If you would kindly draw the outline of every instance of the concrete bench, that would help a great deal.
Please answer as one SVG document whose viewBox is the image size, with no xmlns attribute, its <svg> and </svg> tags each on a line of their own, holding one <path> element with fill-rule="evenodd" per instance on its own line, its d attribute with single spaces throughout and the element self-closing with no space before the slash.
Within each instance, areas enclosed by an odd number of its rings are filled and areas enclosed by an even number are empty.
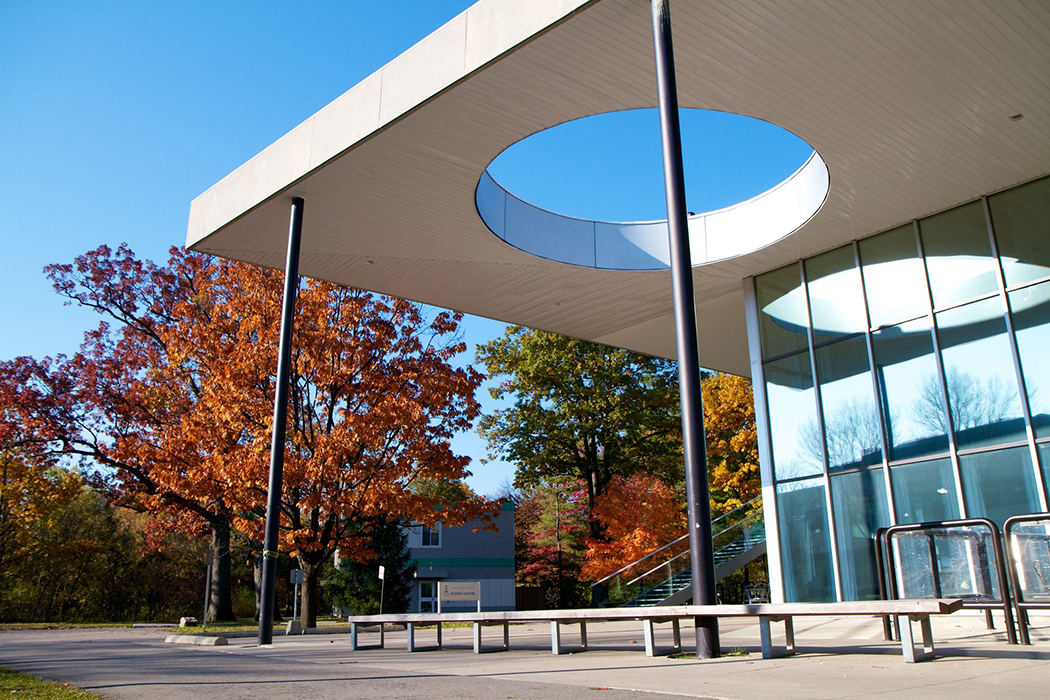
<svg viewBox="0 0 1050 700">
<path fill-rule="evenodd" d="M 580 650 L 587 650 L 587 622 L 633 620 L 642 621 L 646 655 L 657 655 L 656 624 L 667 623 L 672 625 L 673 643 L 670 653 L 681 651 L 680 620 L 701 617 L 731 618 L 742 617 L 758 618 L 763 659 L 793 654 L 796 648 L 792 618 L 802 616 L 895 616 L 906 619 L 901 626 L 902 653 L 906 662 L 920 661 L 932 657 L 934 652 L 929 616 L 950 614 L 962 608 L 962 602 L 954 599 L 916 599 L 909 600 L 844 602 L 840 603 L 772 603 L 737 605 L 651 607 L 647 608 L 614 608 L 532 611 L 502 611 L 475 613 L 446 613 L 392 614 L 348 617 L 351 627 L 351 650 L 359 650 L 358 630 L 364 627 L 392 623 L 405 625 L 408 633 L 407 650 L 417 651 L 415 632 L 418 627 L 436 627 L 438 650 L 442 644 L 442 623 L 472 623 L 474 632 L 473 653 L 483 653 L 482 633 L 483 627 L 499 625 L 503 630 L 503 650 L 509 649 L 509 624 L 547 622 L 551 627 L 551 650 L 554 655 L 565 653 L 566 649 L 562 642 L 561 626 L 573 624 L 580 626 Z M 772 623 L 784 624 L 784 643 L 780 646 L 773 642 Z M 921 627 L 921 650 L 917 650 L 917 642 L 911 625 L 917 622 Z M 383 645 L 382 631 L 379 646 Z"/>
</svg>

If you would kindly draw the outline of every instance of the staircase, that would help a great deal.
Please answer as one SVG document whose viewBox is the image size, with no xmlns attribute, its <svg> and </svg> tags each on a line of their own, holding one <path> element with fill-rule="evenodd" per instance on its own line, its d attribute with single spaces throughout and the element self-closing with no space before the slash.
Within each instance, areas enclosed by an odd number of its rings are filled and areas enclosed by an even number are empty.
<svg viewBox="0 0 1050 700">
<path fill-rule="evenodd" d="M 592 606 L 597 607 L 634 607 L 685 604 L 691 600 L 691 572 L 689 558 L 688 539 L 686 535 L 626 566 L 592 585 Z M 761 509 L 755 510 L 756 499 L 712 521 L 713 535 L 715 573 L 716 582 L 767 552 L 764 522 Z"/>
</svg>

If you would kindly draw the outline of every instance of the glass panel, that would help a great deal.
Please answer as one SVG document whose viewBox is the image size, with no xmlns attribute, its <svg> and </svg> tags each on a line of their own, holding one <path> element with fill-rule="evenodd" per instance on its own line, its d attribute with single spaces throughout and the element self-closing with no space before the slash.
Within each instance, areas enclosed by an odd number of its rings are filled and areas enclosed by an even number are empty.
<svg viewBox="0 0 1050 700">
<path fill-rule="evenodd" d="M 958 448 L 994 445 L 1025 439 L 1025 427 L 1012 357 L 1000 301 L 997 297 L 936 314 L 951 411 L 952 423 Z"/>
<path fill-rule="evenodd" d="M 825 602 L 835 600 L 833 576 L 823 483 L 821 479 L 811 479 L 776 485 L 777 505 L 785 594 L 787 602 Z"/>
<path fill-rule="evenodd" d="M 891 480 L 898 523 L 905 524 L 956 519 L 960 517 L 957 495 L 950 458 L 941 459 L 891 467 Z"/>
<path fill-rule="evenodd" d="M 756 278 L 756 292 L 758 307 L 763 358 L 775 357 L 808 347 L 808 318 L 798 265 L 794 263 Z"/>
<path fill-rule="evenodd" d="M 1037 447 L 1041 468 L 1045 491 L 1050 497 L 1050 444 L 1046 443 L 1039 443 Z"/>
<path fill-rule="evenodd" d="M 997 549 L 986 526 L 975 525 L 962 527 L 934 528 L 912 532 L 906 531 L 895 533 L 891 536 L 891 546 L 896 562 L 899 598 L 948 597 L 983 602 L 1000 601 L 997 571 Z"/>
<path fill-rule="evenodd" d="M 982 203 L 978 201 L 945 212 L 920 221 L 920 234 L 922 239 L 933 300 L 935 308 L 940 308 L 998 290 L 998 282 Z"/>
<path fill-rule="evenodd" d="M 960 469 L 968 517 L 979 517 L 991 519 L 1001 528 L 1006 519 L 1013 515 L 1032 513 L 1040 510 L 1035 477 L 1028 445 L 1005 450 L 960 456 Z"/>
<path fill-rule="evenodd" d="M 918 255 L 913 226 L 909 224 L 859 242 L 865 290 L 872 327 L 901 322 L 928 313 L 928 293 L 924 268 Z"/>
<path fill-rule="evenodd" d="M 897 326 L 885 328 L 873 334 L 875 364 L 881 392 L 880 397 L 891 461 L 925 456 L 947 452 L 948 446 L 945 412 L 928 320 L 924 318 Z"/>
<path fill-rule="evenodd" d="M 989 201 L 995 233 L 1007 286 L 1013 286 L 1050 275 L 1050 178 L 1046 178 L 990 197 Z"/>
<path fill-rule="evenodd" d="M 1023 601 L 1050 603 L 1050 516 L 1042 520 L 1015 524 L 1006 535 L 1017 556 L 1017 572 Z"/>
<path fill-rule="evenodd" d="M 1046 352 L 1050 345 L 1050 283 L 1043 283 L 1010 293 L 1009 298 L 1018 350 L 1030 405 L 1034 430 L 1037 437 L 1050 437 L 1050 353 Z"/>
<path fill-rule="evenodd" d="M 817 344 L 850 334 L 864 331 L 867 327 L 859 270 L 856 268 L 852 246 L 845 246 L 804 261 L 808 285 L 812 324 L 814 329 L 814 340 Z"/>
<path fill-rule="evenodd" d="M 817 474 L 823 472 L 823 460 L 811 371 L 809 353 L 803 352 L 764 365 L 775 477 L 779 480 Z"/>
<path fill-rule="evenodd" d="M 817 349 L 815 353 L 821 394 L 829 468 L 835 470 L 882 463 L 881 439 L 869 367 L 866 343 L 863 337 L 857 337 Z"/>
<path fill-rule="evenodd" d="M 890 526 L 890 522 L 882 468 L 831 476 L 832 503 L 836 527 L 836 535 L 840 569 L 842 576 L 843 594 L 844 600 L 879 600 L 879 587 L 875 556 L 875 546 L 873 535 L 877 528 Z"/>
</svg>

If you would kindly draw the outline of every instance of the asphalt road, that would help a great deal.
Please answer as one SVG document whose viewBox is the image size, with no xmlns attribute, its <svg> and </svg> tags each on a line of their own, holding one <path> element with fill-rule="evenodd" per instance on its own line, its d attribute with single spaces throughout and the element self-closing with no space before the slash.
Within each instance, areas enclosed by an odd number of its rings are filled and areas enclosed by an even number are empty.
<svg viewBox="0 0 1050 700">
<path fill-rule="evenodd" d="M 319 698 L 464 700 L 474 698 L 518 700 L 557 698 L 638 699 L 642 693 L 717 700 L 852 700 L 858 698 L 969 700 L 1046 698 L 1050 667 L 1050 617 L 1041 618 L 1030 648 L 1006 645 L 1000 620 L 995 631 L 986 631 L 981 614 L 957 615 L 934 621 L 939 658 L 923 663 L 905 664 L 896 643 L 883 641 L 878 619 L 808 618 L 795 620 L 799 655 L 763 661 L 758 651 L 757 623 L 727 621 L 721 628 L 723 649 L 734 653 L 716 661 L 644 656 L 639 623 L 605 623 L 588 627 L 590 652 L 551 656 L 549 630 L 544 624 L 511 626 L 511 651 L 473 655 L 470 628 L 444 630 L 445 650 L 406 653 L 404 631 L 387 633 L 387 648 L 350 652 L 348 635 L 277 636 L 272 647 L 259 648 L 253 638 L 232 639 L 226 647 L 200 647 L 165 644 L 163 631 L 135 629 L 0 631 L 0 665 L 86 688 L 110 698 L 199 700 Z M 433 630 L 416 632 L 419 646 L 433 639 Z M 578 639 L 568 626 L 562 634 L 566 645 Z M 658 643 L 670 643 L 670 630 L 658 630 Z M 688 644 L 692 630 L 687 626 L 682 639 Z M 495 643 L 500 633 L 489 630 L 488 638 Z"/>
</svg>

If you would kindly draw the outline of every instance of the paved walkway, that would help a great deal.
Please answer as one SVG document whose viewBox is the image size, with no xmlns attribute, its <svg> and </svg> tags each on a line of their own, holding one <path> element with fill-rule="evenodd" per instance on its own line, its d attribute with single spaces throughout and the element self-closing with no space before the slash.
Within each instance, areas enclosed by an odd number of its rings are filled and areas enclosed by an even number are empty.
<svg viewBox="0 0 1050 700">
<path fill-rule="evenodd" d="M 797 656 L 763 661 L 758 650 L 758 624 L 753 621 L 732 621 L 721 625 L 723 649 L 736 653 L 715 661 L 645 657 L 639 623 L 603 623 L 588 626 L 590 651 L 557 657 L 550 654 L 548 625 L 512 625 L 511 651 L 473 655 L 469 627 L 444 631 L 445 650 L 407 654 L 403 630 L 387 633 L 387 648 L 350 652 L 348 635 L 277 637 L 272 648 L 257 648 L 252 639 L 232 639 L 227 647 L 189 647 L 164 644 L 161 631 L 121 629 L 14 632 L 0 632 L 0 665 L 80 686 L 112 698 L 144 698 L 200 700 L 242 698 L 278 699 L 307 698 L 443 699 L 488 698 L 522 700 L 577 697 L 638 698 L 638 692 L 730 700 L 874 698 L 884 697 L 959 700 L 997 698 L 1044 698 L 1050 695 L 1050 618 L 1037 618 L 1031 647 L 1007 646 L 1002 630 L 987 632 L 982 616 L 960 614 L 932 621 L 940 659 L 918 664 L 904 664 L 896 643 L 883 642 L 879 620 L 800 618 L 796 621 Z M 417 631 L 417 644 L 427 644 L 434 632 Z M 575 640 L 572 626 L 563 630 L 568 645 Z M 692 640 L 692 629 L 683 630 L 683 641 Z M 670 643 L 670 630 L 665 629 L 662 642 Z M 494 643 L 500 632 L 487 629 Z"/>
</svg>

